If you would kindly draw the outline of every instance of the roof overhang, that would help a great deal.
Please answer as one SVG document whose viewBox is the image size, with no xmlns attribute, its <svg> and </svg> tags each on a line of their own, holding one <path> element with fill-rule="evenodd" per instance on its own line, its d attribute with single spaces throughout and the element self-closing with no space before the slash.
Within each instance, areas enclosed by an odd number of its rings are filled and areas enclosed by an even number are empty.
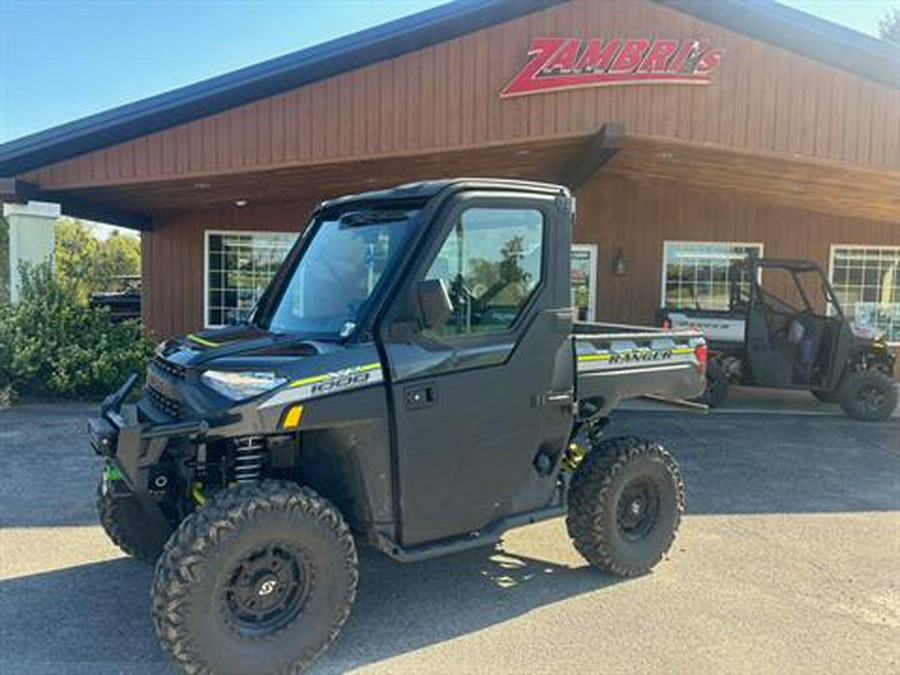
<svg viewBox="0 0 900 675">
<path fill-rule="evenodd" d="M 783 154 L 738 152 L 722 147 L 689 143 L 669 138 L 628 136 L 624 140 L 617 155 L 603 170 L 609 174 L 642 181 L 665 181 L 705 191 L 723 191 L 745 195 L 764 203 L 837 215 L 850 219 L 861 219 L 894 223 L 900 222 L 900 171 L 847 165 Z"/>
<path fill-rule="evenodd" d="M 76 195 L 62 192 L 41 190 L 37 184 L 13 178 L 0 178 L 0 203 L 24 203 L 30 201 L 55 203 L 59 205 L 61 215 L 110 224 L 142 231 L 151 229 L 152 220 L 148 215 L 89 201 L 85 201 Z"/>
<path fill-rule="evenodd" d="M 15 200 L 53 201 L 59 203 L 64 214 L 141 230 L 151 229 L 154 215 L 217 208 L 235 208 L 245 204 L 298 202 L 307 203 L 419 181 L 467 176 L 520 179 L 565 184 L 574 188 L 614 156 L 624 134 L 623 125 L 611 123 L 593 133 L 489 145 L 439 153 L 396 155 L 384 158 L 324 163 L 220 175 L 199 175 L 186 179 L 152 182 L 138 182 L 61 191 L 47 191 L 34 184 L 15 179 L 1 179 L 0 185 Z"/>
<path fill-rule="evenodd" d="M 310 205 L 327 199 L 425 180 L 436 180 L 466 176 L 519 179 L 564 184 L 574 191 L 602 167 L 604 174 L 640 181 L 664 181 L 704 191 L 723 191 L 743 195 L 765 203 L 882 222 L 900 222 L 900 170 L 871 169 L 784 155 L 739 152 L 722 147 L 694 144 L 667 138 L 628 136 L 620 123 L 609 123 L 594 133 L 494 144 L 438 153 L 401 154 L 388 157 L 324 163 L 218 175 L 197 175 L 186 179 L 152 182 L 136 182 L 60 191 L 45 191 L 40 186 L 13 179 L 0 180 L 0 191 L 5 201 L 49 201 L 59 203 L 64 214 L 141 230 L 152 229 L 154 217 L 201 210 L 239 208 L 246 204 L 294 203 Z"/>
</svg>

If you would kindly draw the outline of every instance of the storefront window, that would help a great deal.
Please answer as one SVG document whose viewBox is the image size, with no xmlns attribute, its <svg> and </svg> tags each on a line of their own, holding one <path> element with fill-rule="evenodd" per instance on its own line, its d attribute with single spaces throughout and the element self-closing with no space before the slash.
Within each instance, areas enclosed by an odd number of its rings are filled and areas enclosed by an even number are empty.
<svg viewBox="0 0 900 675">
<path fill-rule="evenodd" d="M 297 233 L 245 232 L 206 232 L 207 254 L 205 288 L 206 299 L 205 322 L 207 326 L 219 326 L 247 319 L 255 304 L 297 238 Z"/>
<path fill-rule="evenodd" d="M 749 293 L 749 281 L 746 277 L 746 269 L 740 265 L 752 251 L 762 258 L 763 245 L 754 243 L 696 242 L 668 241 L 664 243 L 663 281 L 663 306 L 674 309 L 685 308 L 707 310 L 728 310 L 731 284 L 736 280 L 744 296 Z"/>
<path fill-rule="evenodd" d="M 886 332 L 888 340 L 895 343 L 900 342 L 900 247 L 846 246 L 833 246 L 831 253 L 831 280 L 844 312 L 855 321 L 882 329 Z"/>
</svg>

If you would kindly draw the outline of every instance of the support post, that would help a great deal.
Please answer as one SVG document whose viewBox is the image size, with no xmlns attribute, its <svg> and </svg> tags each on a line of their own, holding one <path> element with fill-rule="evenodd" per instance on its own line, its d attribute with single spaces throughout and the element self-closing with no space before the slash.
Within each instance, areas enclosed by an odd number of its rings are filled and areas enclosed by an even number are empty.
<svg viewBox="0 0 900 675">
<path fill-rule="evenodd" d="M 54 233 L 55 224 L 60 215 L 60 209 L 57 204 L 38 202 L 28 202 L 24 204 L 3 204 L 3 214 L 9 226 L 9 277 L 10 300 L 15 303 L 19 300 L 21 280 L 19 271 L 21 263 L 38 264 L 48 260 L 52 262 L 55 242 Z"/>
<path fill-rule="evenodd" d="M 608 122 L 602 126 L 586 144 L 583 150 L 564 171 L 562 182 L 570 188 L 573 192 L 603 165 L 615 156 L 621 146 L 625 133 L 625 127 L 623 123 L 617 122 Z"/>
</svg>

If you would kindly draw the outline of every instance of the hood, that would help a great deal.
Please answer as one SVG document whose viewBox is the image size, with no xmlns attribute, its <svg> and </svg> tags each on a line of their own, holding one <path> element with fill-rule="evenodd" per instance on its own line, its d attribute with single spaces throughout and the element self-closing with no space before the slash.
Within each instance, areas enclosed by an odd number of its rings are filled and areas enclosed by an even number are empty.
<svg viewBox="0 0 900 675">
<path fill-rule="evenodd" d="M 238 325 L 192 333 L 164 342 L 157 351 L 158 355 L 176 364 L 190 368 L 196 367 L 214 360 L 220 365 L 238 367 L 263 359 L 270 363 L 283 359 L 293 361 L 300 357 L 318 355 L 330 349 L 323 343 L 305 338 L 301 335 L 272 333 L 251 325 Z"/>
</svg>

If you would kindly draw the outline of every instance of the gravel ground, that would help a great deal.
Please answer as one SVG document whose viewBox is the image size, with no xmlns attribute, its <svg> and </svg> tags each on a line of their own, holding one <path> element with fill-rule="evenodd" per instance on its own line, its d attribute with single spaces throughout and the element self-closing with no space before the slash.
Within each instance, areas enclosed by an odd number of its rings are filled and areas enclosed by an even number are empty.
<svg viewBox="0 0 900 675">
<path fill-rule="evenodd" d="M 629 410 L 617 414 L 609 433 L 633 433 L 662 439 L 682 465 L 688 491 L 688 513 L 670 557 L 646 578 L 624 581 L 591 571 L 572 549 L 559 519 L 508 533 L 501 546 L 403 566 L 374 553 L 363 555 L 358 602 L 339 641 L 313 669 L 317 674 L 353 671 L 381 673 L 721 672 L 898 673 L 900 665 L 900 421 L 861 425 L 836 414 L 809 415 L 782 411 L 698 416 L 674 411 Z M 104 539 L 92 507 L 98 468 L 83 431 L 88 405 L 21 405 L 0 413 L 0 673 L 160 673 L 174 673 L 157 645 L 148 613 L 150 569 L 123 556 Z"/>
</svg>

